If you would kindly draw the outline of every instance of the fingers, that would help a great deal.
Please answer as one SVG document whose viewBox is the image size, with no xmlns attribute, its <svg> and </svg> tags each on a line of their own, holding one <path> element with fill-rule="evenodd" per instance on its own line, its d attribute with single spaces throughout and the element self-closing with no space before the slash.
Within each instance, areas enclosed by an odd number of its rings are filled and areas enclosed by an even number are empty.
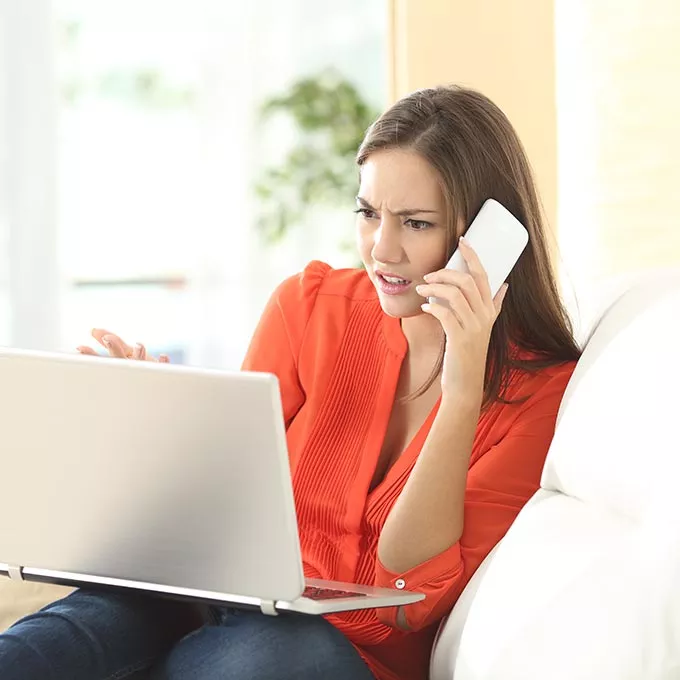
<svg viewBox="0 0 680 680">
<path fill-rule="evenodd" d="M 481 296 L 474 281 L 469 275 L 456 272 L 446 272 L 446 275 L 439 278 L 448 278 L 449 282 L 434 282 L 416 286 L 416 292 L 425 297 L 435 297 L 446 302 L 459 313 L 462 321 L 486 309 L 482 301 Z"/>
<path fill-rule="evenodd" d="M 504 284 L 492 300 L 487 275 L 475 251 L 461 238 L 461 252 L 466 262 L 469 273 L 443 269 L 427 274 L 424 278 L 427 283 L 416 286 L 418 294 L 428 298 L 432 297 L 438 300 L 423 304 L 422 309 L 439 320 L 447 333 L 454 333 L 460 328 L 475 331 L 482 331 L 487 327 L 491 327 L 500 313 L 508 288 L 508 283 Z"/>
<path fill-rule="evenodd" d="M 442 306 L 446 311 L 447 307 L 455 316 L 462 327 L 469 327 L 475 320 L 476 314 L 469 302 L 468 297 L 469 293 L 464 291 L 455 284 L 447 283 L 434 283 L 432 284 L 420 285 L 416 287 L 416 291 L 421 295 L 425 297 L 434 297 L 438 299 L 431 304 Z M 477 306 L 481 305 L 481 300 L 477 298 Z"/>
<path fill-rule="evenodd" d="M 131 357 L 133 353 L 133 348 L 126 343 L 118 336 L 105 329 L 94 328 L 91 333 L 94 338 L 106 348 L 106 343 L 103 339 L 108 338 L 110 342 L 114 343 L 123 353 L 124 357 Z"/>
<path fill-rule="evenodd" d="M 457 289 L 462 292 L 469 306 L 474 313 L 479 313 L 490 308 L 491 303 L 486 303 L 475 279 L 472 274 L 446 269 L 442 269 L 424 276 L 426 283 L 416 287 L 416 291 L 425 297 L 434 296 L 449 300 L 449 294 L 454 295 L 453 291 Z M 435 290 L 440 292 L 429 292 Z"/>
<path fill-rule="evenodd" d="M 123 341 L 115 335 L 107 334 L 102 337 L 102 343 L 108 351 L 110 356 L 116 358 L 121 358 L 125 359 L 132 356 L 132 352 L 128 353 L 126 349 L 127 347 Z"/>
<path fill-rule="evenodd" d="M 508 283 L 504 283 L 496 295 L 493 301 L 496 314 L 496 319 L 501 311 L 503 303 L 510 285 Z"/>
<path fill-rule="evenodd" d="M 164 354 L 157 359 L 148 353 L 145 346 L 140 343 L 136 343 L 134 347 L 127 344 L 118 336 L 103 329 L 96 328 L 92 330 L 92 336 L 105 347 L 111 357 L 165 363 L 170 363 L 169 356 Z M 96 351 L 87 346 L 80 346 L 76 348 L 79 353 L 94 356 L 100 356 Z"/>
<path fill-rule="evenodd" d="M 143 361 L 147 360 L 147 352 L 145 346 L 138 342 L 133 349 L 133 353 L 131 358 L 135 360 L 139 360 Z M 153 360 L 153 358 L 150 359 Z"/>
<path fill-rule="evenodd" d="M 493 305 L 489 283 L 488 276 L 473 248 L 472 249 L 462 236 L 459 240 L 459 249 L 469 272 L 460 272 L 444 268 L 426 275 L 424 278 L 427 283 L 446 283 L 458 286 L 465 294 L 471 307 L 475 312 L 479 312 L 482 308 L 491 309 Z"/>
<path fill-rule="evenodd" d="M 470 246 L 465 238 L 461 236 L 459 240 L 459 247 L 468 269 L 476 284 L 483 300 L 487 303 L 491 301 L 491 294 L 487 272 L 482 265 L 480 260 L 474 249 Z"/>
<path fill-rule="evenodd" d="M 464 322 L 455 308 L 447 304 L 441 304 L 438 302 L 427 303 L 420 305 L 424 312 L 433 316 L 439 320 L 447 337 L 453 337 L 464 328 Z"/>
</svg>

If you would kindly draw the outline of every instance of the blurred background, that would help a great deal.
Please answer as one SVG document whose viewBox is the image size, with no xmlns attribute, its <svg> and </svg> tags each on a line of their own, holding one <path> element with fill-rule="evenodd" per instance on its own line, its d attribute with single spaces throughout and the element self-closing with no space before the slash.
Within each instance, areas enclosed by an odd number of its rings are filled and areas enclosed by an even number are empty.
<svg viewBox="0 0 680 680">
<path fill-rule="evenodd" d="M 0 0 L 0 345 L 70 351 L 88 341 L 91 327 L 105 327 L 180 362 L 213 367 L 237 368 L 266 299 L 281 279 L 301 269 L 309 259 L 322 259 L 337 267 L 355 266 L 353 201 L 358 180 L 352 157 L 368 124 L 395 99 L 420 87 L 456 82 L 477 87 L 503 107 L 522 137 L 535 170 L 552 230 L 564 293 L 579 330 L 586 329 L 604 291 L 641 270 L 680 265 L 676 188 L 680 182 L 680 94 L 675 86 L 680 70 L 680 5 L 673 0 L 484 0 L 469 4 L 451 0 L 348 0 L 328 5 L 310 0 L 191 0 Z"/>
</svg>

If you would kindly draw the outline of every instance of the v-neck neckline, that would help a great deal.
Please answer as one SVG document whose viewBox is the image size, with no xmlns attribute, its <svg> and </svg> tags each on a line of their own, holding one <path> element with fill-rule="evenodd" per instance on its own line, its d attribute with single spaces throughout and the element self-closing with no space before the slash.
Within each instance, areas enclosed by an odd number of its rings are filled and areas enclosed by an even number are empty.
<svg viewBox="0 0 680 680">
<path fill-rule="evenodd" d="M 383 491 L 390 489 L 396 479 L 397 479 L 415 462 L 426 439 L 434 419 L 439 409 L 441 400 L 441 395 L 432 408 L 419 428 L 407 444 L 398 458 L 387 471 L 380 482 L 372 489 L 368 491 L 368 498 L 372 499 L 377 496 L 380 496 Z M 375 472 L 375 468 L 382 449 L 382 445 L 387 431 L 387 424 L 383 431 L 383 435 L 380 442 L 375 460 L 376 464 L 373 467 L 373 475 Z"/>
<path fill-rule="evenodd" d="M 374 474 L 384 443 L 394 405 L 394 400 L 400 372 L 408 349 L 408 343 L 401 327 L 401 323 L 399 318 L 387 316 L 385 313 L 382 325 L 384 338 L 391 355 L 388 361 L 396 363 L 389 386 L 390 390 L 389 398 L 384 399 L 387 403 L 386 412 L 381 412 L 381 421 L 380 436 L 375 444 L 375 451 L 371 452 L 373 456 L 369 486 Z M 377 485 L 368 491 L 367 498 L 372 500 L 391 488 L 395 480 L 399 478 L 415 461 L 440 406 L 441 400 L 441 394 L 419 428 Z"/>
</svg>

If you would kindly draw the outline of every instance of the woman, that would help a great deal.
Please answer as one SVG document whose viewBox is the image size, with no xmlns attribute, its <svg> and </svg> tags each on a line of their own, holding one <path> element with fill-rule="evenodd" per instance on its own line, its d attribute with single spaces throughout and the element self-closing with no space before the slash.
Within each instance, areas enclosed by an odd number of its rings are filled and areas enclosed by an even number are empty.
<svg viewBox="0 0 680 680">
<path fill-rule="evenodd" d="M 579 354 L 556 285 L 534 182 L 518 137 L 501 111 L 478 92 L 456 87 L 419 91 L 398 102 L 371 127 L 359 151 L 358 244 L 365 270 L 334 270 L 318 261 L 280 285 L 268 303 L 244 361 L 243 369 L 275 372 L 280 380 L 306 576 L 424 591 L 425 601 L 405 607 L 334 614 L 324 618 L 293 615 L 274 618 L 212 607 L 209 621 L 198 627 L 187 605 L 146 597 L 78 592 L 15 625 L 0 638 L 0 676 L 6 680 L 21 678 L 83 679 L 149 677 L 159 679 L 424 680 L 437 624 L 452 607 L 470 577 L 537 488 L 560 401 Z M 492 300 L 486 275 L 474 251 L 459 237 L 489 196 L 503 203 L 529 230 L 529 244 L 502 290 Z M 94 335 L 114 356 L 145 359 L 144 347 L 131 348 L 115 335 L 95 330 Z M 459 242 L 471 274 L 441 269 Z M 426 303 L 433 295 L 449 304 Z"/>
</svg>

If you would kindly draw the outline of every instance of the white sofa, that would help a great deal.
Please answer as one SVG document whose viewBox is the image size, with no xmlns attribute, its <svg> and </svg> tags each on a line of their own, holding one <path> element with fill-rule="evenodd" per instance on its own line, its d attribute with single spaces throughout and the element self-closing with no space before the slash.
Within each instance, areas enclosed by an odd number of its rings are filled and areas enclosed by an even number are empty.
<svg viewBox="0 0 680 680">
<path fill-rule="evenodd" d="M 554 438 L 542 476 L 541 488 L 524 508 L 504 538 L 481 565 L 440 630 L 431 663 L 431 680 L 668 680 L 680 678 L 680 354 L 680 271 L 646 276 L 620 295 L 604 314 L 592 334 L 563 399 Z"/>
</svg>

